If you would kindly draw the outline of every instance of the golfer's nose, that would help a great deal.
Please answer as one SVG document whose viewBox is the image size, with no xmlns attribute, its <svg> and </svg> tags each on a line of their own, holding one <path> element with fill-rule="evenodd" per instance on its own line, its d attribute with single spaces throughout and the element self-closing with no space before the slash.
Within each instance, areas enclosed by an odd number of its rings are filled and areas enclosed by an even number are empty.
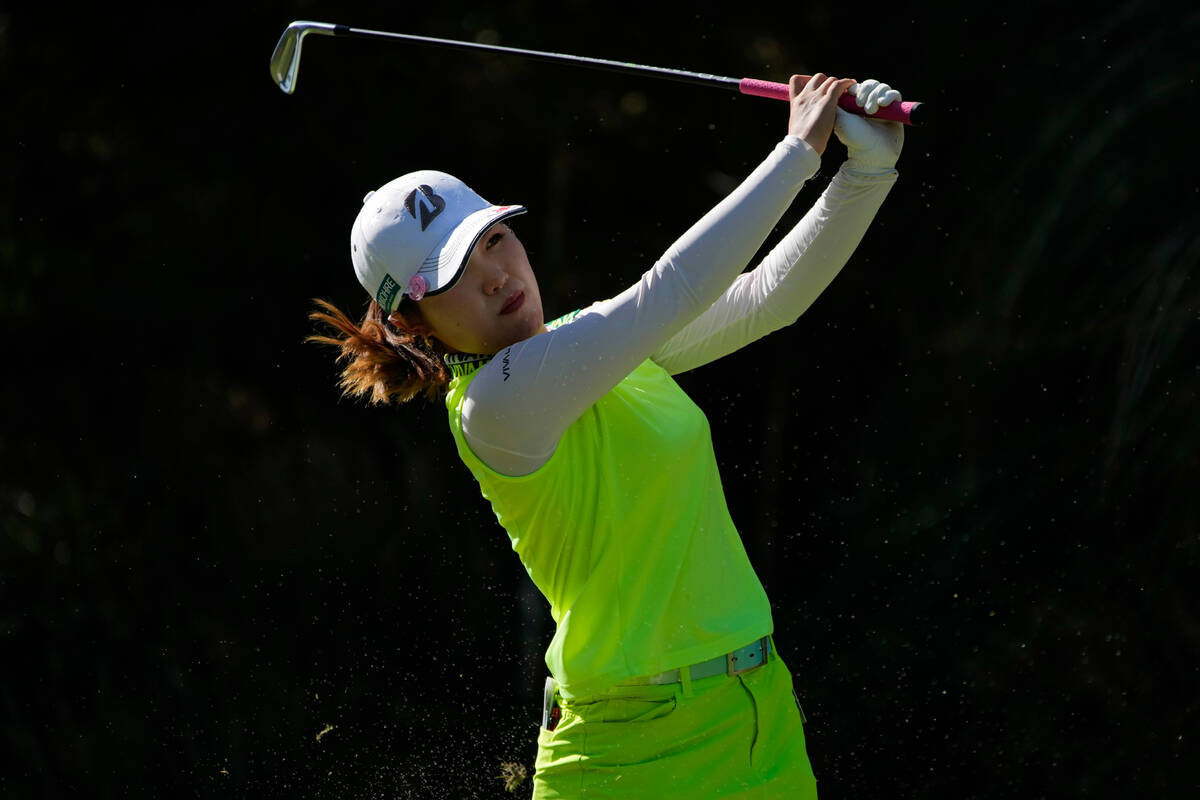
<svg viewBox="0 0 1200 800">
<path fill-rule="evenodd" d="M 497 267 L 491 269 L 485 279 L 484 284 L 484 293 L 490 296 L 496 294 L 507 282 L 510 276 L 503 270 Z"/>
</svg>

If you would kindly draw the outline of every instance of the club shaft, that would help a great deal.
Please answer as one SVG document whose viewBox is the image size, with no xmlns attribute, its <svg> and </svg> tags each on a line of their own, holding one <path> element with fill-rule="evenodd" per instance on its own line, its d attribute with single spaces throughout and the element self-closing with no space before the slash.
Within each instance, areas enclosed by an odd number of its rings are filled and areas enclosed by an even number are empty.
<svg viewBox="0 0 1200 800">
<path fill-rule="evenodd" d="M 697 85 L 721 88 L 746 94 L 788 101 L 790 97 L 789 85 L 748 78 L 740 79 L 679 69 L 650 66 L 612 60 L 481 43 L 351 27 L 326 23 L 298 21 L 289 26 L 288 33 L 297 28 L 302 29 L 298 36 L 289 39 L 286 32 L 272 60 L 272 74 L 282 90 L 290 94 L 294 88 L 303 31 L 325 35 L 404 41 L 454 49 L 507 54 L 525 58 L 636 75 L 648 76 Z M 912 125 L 927 114 L 920 102 L 897 102 L 881 108 L 869 115 L 857 105 L 856 98 L 847 93 L 839 98 L 838 107 L 855 114 Z M 292 56 L 289 68 L 289 52 Z"/>
<path fill-rule="evenodd" d="M 442 47 L 509 54 L 537 60 L 585 66 L 623 73 L 644 75 L 648 73 L 665 79 L 694 84 L 725 88 L 735 91 L 739 90 L 739 79 L 683 70 L 642 65 L 626 62 L 473 42 L 437 38 L 335 25 L 333 34 L 409 41 Z"/>
</svg>

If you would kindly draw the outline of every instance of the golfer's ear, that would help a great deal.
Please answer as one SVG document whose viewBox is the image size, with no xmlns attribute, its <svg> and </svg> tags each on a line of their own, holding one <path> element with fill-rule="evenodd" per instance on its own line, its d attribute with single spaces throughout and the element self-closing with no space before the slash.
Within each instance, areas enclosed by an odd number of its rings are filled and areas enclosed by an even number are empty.
<svg viewBox="0 0 1200 800">
<path fill-rule="evenodd" d="M 428 336 L 433 333 L 432 328 L 418 315 L 411 315 L 411 319 L 403 315 L 398 311 L 393 311 L 388 317 L 388 321 L 395 327 L 405 332 L 418 336 Z"/>
</svg>

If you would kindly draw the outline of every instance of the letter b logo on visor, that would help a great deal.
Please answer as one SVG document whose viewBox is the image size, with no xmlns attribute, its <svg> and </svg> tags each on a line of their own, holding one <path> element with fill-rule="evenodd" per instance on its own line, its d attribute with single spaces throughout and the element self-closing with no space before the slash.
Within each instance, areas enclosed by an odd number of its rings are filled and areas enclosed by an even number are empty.
<svg viewBox="0 0 1200 800">
<path fill-rule="evenodd" d="M 422 232 L 424 232 L 428 226 L 445 209 L 445 200 L 434 192 L 428 185 L 421 184 L 405 198 L 405 206 L 407 210 L 415 219 L 419 219 Z M 418 192 L 424 197 L 418 199 Z"/>
</svg>

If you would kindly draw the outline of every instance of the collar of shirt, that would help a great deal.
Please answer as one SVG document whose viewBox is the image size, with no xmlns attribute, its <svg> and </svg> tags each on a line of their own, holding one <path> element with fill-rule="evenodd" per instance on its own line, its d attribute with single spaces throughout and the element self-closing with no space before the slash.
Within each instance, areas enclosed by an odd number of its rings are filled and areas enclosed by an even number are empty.
<svg viewBox="0 0 1200 800">
<path fill-rule="evenodd" d="M 494 355 L 459 353 L 450 353 L 445 355 L 443 359 L 455 379 L 469 376 L 486 364 L 492 359 Z"/>
</svg>

